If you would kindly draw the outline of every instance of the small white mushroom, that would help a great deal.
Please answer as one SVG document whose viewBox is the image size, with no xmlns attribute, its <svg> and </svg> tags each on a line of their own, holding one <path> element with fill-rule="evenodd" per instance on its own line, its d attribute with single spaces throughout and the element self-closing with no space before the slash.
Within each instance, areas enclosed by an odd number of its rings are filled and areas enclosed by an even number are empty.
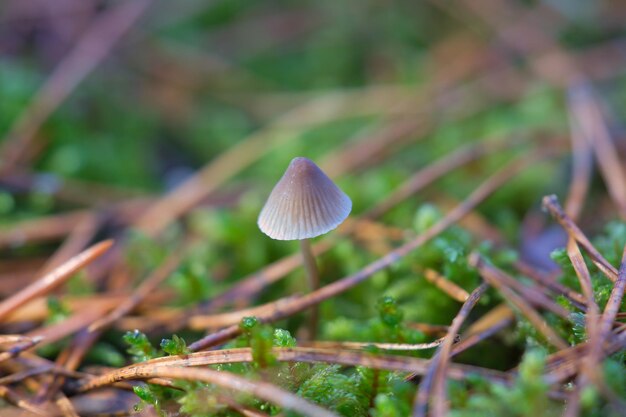
<svg viewBox="0 0 626 417">
<path fill-rule="evenodd" d="M 277 240 L 299 240 L 311 238 L 324 234 L 340 225 L 347 217 L 351 211 L 352 205 L 350 198 L 333 183 L 316 164 L 307 158 L 297 157 L 292 160 L 288 168 L 271 193 L 258 218 L 258 225 L 261 230 L 270 237 Z"/>
<path fill-rule="evenodd" d="M 338 227 L 348 216 L 352 207 L 352 203 L 349 197 L 335 185 L 333 181 L 312 161 L 303 157 L 298 157 L 293 159 L 283 176 L 275 186 L 261 211 L 257 222 L 261 231 L 273 239 L 280 240 L 299 240 L 303 257 L 303 261 L 311 292 L 319 287 L 319 275 L 314 257 L 308 239 L 324 234 Z M 310 320 L 310 336 L 314 337 L 317 325 L 317 309 L 313 308 Z"/>
</svg>

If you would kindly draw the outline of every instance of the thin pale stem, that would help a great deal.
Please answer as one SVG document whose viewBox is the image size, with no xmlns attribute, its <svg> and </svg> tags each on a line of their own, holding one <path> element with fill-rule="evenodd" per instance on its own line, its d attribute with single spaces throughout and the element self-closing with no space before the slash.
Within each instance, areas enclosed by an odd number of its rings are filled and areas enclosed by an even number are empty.
<svg viewBox="0 0 626 417">
<path fill-rule="evenodd" d="M 303 264 L 307 275 L 308 287 L 309 291 L 313 291 L 319 288 L 319 274 L 317 266 L 311 247 L 309 239 L 300 240 L 301 251 L 303 258 Z"/>
<path fill-rule="evenodd" d="M 308 290 L 311 292 L 317 290 L 320 285 L 319 272 L 317 266 L 311 247 L 310 240 L 308 239 L 302 239 L 300 243 L 303 260 L 304 270 L 305 268 L 308 284 Z M 311 309 L 309 319 L 309 339 L 314 340 L 316 336 L 318 320 L 318 306 L 314 305 Z"/>
</svg>

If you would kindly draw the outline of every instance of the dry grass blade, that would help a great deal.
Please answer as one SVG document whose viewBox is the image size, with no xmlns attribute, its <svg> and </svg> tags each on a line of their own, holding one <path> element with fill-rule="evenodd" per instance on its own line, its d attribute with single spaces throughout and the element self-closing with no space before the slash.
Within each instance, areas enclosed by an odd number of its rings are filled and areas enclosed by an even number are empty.
<svg viewBox="0 0 626 417">
<path fill-rule="evenodd" d="M 92 213 L 86 213 L 73 227 L 68 236 L 63 243 L 46 262 L 42 269 L 42 273 L 46 273 L 69 259 L 75 254 L 84 249 L 94 237 L 98 230 L 100 223 L 99 215 Z"/>
<path fill-rule="evenodd" d="M 426 129 L 429 123 L 422 117 L 413 116 L 405 119 L 391 118 L 383 125 L 374 129 L 366 128 L 364 133 L 356 136 L 362 136 L 350 141 L 341 151 L 331 153 L 319 164 L 330 177 L 336 177 L 363 167 L 366 162 L 383 158 L 393 149 L 399 146 L 401 141 L 413 140 L 416 133 L 423 137 L 420 133 Z M 405 103 L 396 104 L 396 108 L 401 109 L 407 107 Z"/>
<path fill-rule="evenodd" d="M 526 286 L 519 281 L 502 270 L 495 268 L 490 268 L 491 273 L 505 286 L 508 287 L 517 292 L 524 298 L 536 306 L 541 307 L 551 312 L 564 319 L 569 319 L 570 315 L 569 311 L 555 302 L 540 289 L 534 286 Z"/>
<path fill-rule="evenodd" d="M 51 271 L 41 278 L 14 295 L 0 303 L 0 321 L 22 305 L 31 300 L 52 290 L 62 284 L 76 272 L 100 256 L 111 247 L 114 241 L 108 240 L 92 246 Z"/>
<path fill-rule="evenodd" d="M 567 252 L 573 266 L 586 300 L 585 304 L 586 306 L 585 325 L 588 339 L 591 345 L 584 358 L 580 363 L 581 371 L 578 376 L 576 385 L 572 391 L 563 417 L 573 417 L 578 415 L 580 411 L 580 392 L 587 386 L 590 381 L 596 381 L 600 382 L 597 376 L 597 364 L 602 346 L 598 332 L 599 308 L 595 300 L 591 278 L 583 257 L 577 244 L 571 237 L 567 245 Z"/>
<path fill-rule="evenodd" d="M 437 223 L 419 236 L 389 253 L 385 256 L 367 266 L 358 272 L 296 299 L 288 305 L 270 314 L 258 318 L 267 322 L 275 321 L 307 309 L 309 307 L 343 292 L 365 280 L 375 273 L 391 265 L 414 250 L 435 237 L 468 214 L 481 202 L 501 186 L 520 172 L 531 163 L 536 163 L 539 154 L 531 154 L 508 165 L 490 177 L 480 186 L 462 203 L 456 207 Z M 240 330 L 238 326 L 231 326 L 208 336 L 191 344 L 189 348 L 193 351 L 201 350 L 222 342 L 239 334 Z"/>
<path fill-rule="evenodd" d="M 606 123 L 602 114 L 601 108 L 590 85 L 586 84 L 581 84 L 572 89 L 570 95 L 570 107 L 584 137 L 591 143 L 598 161 L 599 168 L 609 193 L 615 204 L 622 219 L 626 219 L 626 174 L 620 160 Z"/>
<path fill-rule="evenodd" d="M 574 239 L 569 239 L 567 247 L 567 252 L 577 276 L 584 295 L 586 300 L 587 312 L 586 310 L 587 330 L 589 338 L 592 338 L 596 324 L 595 324 L 599 316 L 599 308 L 595 300 L 591 278 L 591 277 L 579 248 Z"/>
<path fill-rule="evenodd" d="M 376 218 L 381 216 L 394 207 L 437 179 L 453 170 L 510 145 L 509 141 L 493 141 L 469 145 L 445 156 L 431 164 L 418 171 L 398 187 L 393 193 L 371 209 L 365 213 L 364 218 Z"/>
<path fill-rule="evenodd" d="M 610 279 L 615 282 L 617 279 L 618 272 L 616 268 L 609 264 L 607 260 L 599 253 L 580 229 L 575 223 L 563 210 L 558 202 L 558 198 L 554 195 L 550 195 L 543 198 L 542 204 L 544 208 L 548 210 L 555 219 L 567 232 L 570 237 L 578 242 L 581 246 L 590 256 L 598 268 Z"/>
<path fill-rule="evenodd" d="M 570 99 L 569 121 L 571 133 L 570 137 L 572 145 L 572 170 L 570 186 L 565 206 L 565 212 L 573 221 L 577 220 L 581 213 L 587 196 L 591 180 L 592 168 L 591 147 L 585 137 L 585 133 L 581 131 L 580 124 L 576 122 L 577 115 Z M 586 312 L 586 325 L 588 337 L 593 338 L 597 329 L 597 322 L 599 315 L 599 310 L 594 298 L 590 275 L 576 242 L 570 233 L 567 246 L 567 252 L 579 280 L 583 293 L 582 297 L 565 287 L 559 291 L 571 300 L 575 304 L 583 308 Z M 585 366 L 571 395 L 565 413 L 567 417 L 579 414 L 580 398 L 580 392 L 589 381 L 584 377 L 593 379 L 595 371 L 595 355 L 591 353 L 588 361 L 584 361 Z M 551 288 L 559 289 L 560 284 L 555 281 L 545 283 Z"/>
<path fill-rule="evenodd" d="M 431 342 L 415 344 L 393 343 L 367 342 L 349 342 L 345 341 L 341 342 L 327 341 L 315 341 L 303 344 L 303 346 L 311 346 L 311 347 L 328 349 L 332 348 L 337 349 L 356 349 L 358 350 L 373 347 L 383 350 L 408 351 L 431 349 L 440 345 L 444 342 L 444 337 Z"/>
<path fill-rule="evenodd" d="M 270 383 L 250 380 L 229 372 L 206 369 L 200 369 L 177 367 L 161 367 L 139 366 L 132 375 L 127 375 L 127 380 L 134 379 L 167 378 L 180 380 L 197 381 L 212 384 L 238 392 L 249 394 L 281 406 L 286 409 L 296 411 L 304 415 L 312 417 L 338 417 L 335 413 L 326 410 Z"/>
<path fill-rule="evenodd" d="M 9 375 L 0 378 L 0 385 L 7 385 L 16 383 L 28 378 L 39 375 L 48 373 L 73 377 L 76 378 L 84 377 L 84 374 L 72 371 L 69 371 L 64 368 L 56 366 L 52 363 L 31 368 L 20 372 L 15 372 Z"/>
<path fill-rule="evenodd" d="M 294 348 L 273 348 L 272 352 L 278 361 L 289 362 L 332 363 L 350 366 L 362 366 L 377 369 L 422 374 L 426 372 L 429 364 L 428 360 L 404 356 L 384 355 L 376 355 L 358 351 L 296 347 Z M 251 348 L 232 349 L 197 352 L 186 355 L 163 357 L 150 360 L 112 371 L 106 374 L 79 381 L 77 388 L 79 392 L 89 391 L 121 381 L 133 378 L 138 369 L 148 368 L 180 366 L 191 367 L 230 363 L 249 362 L 253 360 Z M 506 373 L 468 365 L 452 364 L 449 370 L 448 377 L 456 380 L 462 380 L 472 373 L 480 375 L 489 380 L 506 383 L 511 379 Z"/>
<path fill-rule="evenodd" d="M 232 312 L 210 315 L 201 315 L 191 316 L 188 321 L 188 326 L 192 329 L 198 330 L 217 329 L 233 325 L 238 325 L 244 317 L 255 316 L 263 316 L 271 313 L 276 310 L 280 310 L 297 299 L 298 295 L 292 295 L 273 302 L 268 303 L 245 309 L 240 309 Z"/>
<path fill-rule="evenodd" d="M 524 299 L 503 283 L 500 278 L 501 275 L 497 269 L 484 261 L 478 253 L 472 253 L 469 259 L 469 263 L 478 270 L 482 277 L 492 286 L 502 293 L 506 300 L 513 304 L 530 322 L 537 330 L 543 334 L 547 341 L 559 349 L 566 349 L 568 345 L 546 322 L 536 310 Z"/>
<path fill-rule="evenodd" d="M 123 301 L 114 309 L 105 316 L 90 325 L 88 329 L 89 332 L 95 332 L 104 329 L 130 312 L 135 308 L 152 292 L 165 280 L 173 273 L 180 264 L 186 251 L 181 249 L 168 256 L 166 260 L 132 292 L 130 296 Z"/>
<path fill-rule="evenodd" d="M 60 340 L 83 329 L 97 320 L 112 309 L 113 305 L 106 303 L 101 303 L 89 308 L 86 308 L 73 314 L 69 317 L 62 321 L 31 330 L 28 335 L 32 337 L 39 337 L 43 339 L 41 345 L 46 345 Z"/>
<path fill-rule="evenodd" d="M 428 399 L 430 396 L 433 401 L 432 415 L 437 416 L 443 416 L 447 412 L 445 404 L 446 377 L 452 346 L 456 336 L 465 320 L 473 308 L 487 289 L 488 284 L 482 284 L 472 292 L 459 311 L 453 320 L 444 339 L 444 341 L 431 361 L 426 377 L 422 381 L 415 398 L 412 416 L 417 417 L 426 415 L 426 410 Z M 430 393 L 432 387 L 432 395 Z"/>
<path fill-rule="evenodd" d="M 84 220 L 85 217 L 92 214 L 88 211 L 81 210 L 42 217 L 26 221 L 18 222 L 12 226 L 4 227 L 0 232 L 0 249 L 20 245 L 24 243 L 36 243 L 49 241 L 58 239 L 69 234 L 77 224 Z"/>
<path fill-rule="evenodd" d="M 34 404 L 29 401 L 25 399 L 19 394 L 13 390 L 5 386 L 0 386 L 0 397 L 8 403 L 16 406 L 28 412 L 37 415 L 48 416 L 56 414 L 51 410 L 42 406 Z"/>
<path fill-rule="evenodd" d="M 495 0 L 485 0 L 478 2 L 463 0 L 464 6 L 477 17 L 495 30 L 501 40 L 511 49 L 529 59 L 531 68 L 539 77 L 557 86 L 563 86 L 578 80 L 583 76 L 578 68 L 576 59 L 561 48 L 551 34 L 552 27 L 547 25 L 542 21 L 545 15 L 536 10 L 529 10 L 520 4 Z"/>
<path fill-rule="evenodd" d="M 301 254 L 297 253 L 278 260 L 266 266 L 260 270 L 244 277 L 235 284 L 228 290 L 209 301 L 207 305 L 200 308 L 201 310 L 210 311 L 215 311 L 225 306 L 230 303 L 242 301 L 247 299 L 260 291 L 265 287 L 279 280 L 302 264 L 302 259 Z M 312 252 L 316 257 L 324 253 L 332 247 L 332 241 L 326 240 L 312 245 Z M 346 229 L 339 227 L 338 232 L 343 234 Z"/>
<path fill-rule="evenodd" d="M 425 269 L 423 274 L 426 279 L 433 284 L 443 291 L 452 298 L 460 302 L 464 302 L 468 299 L 470 294 L 462 288 L 452 282 L 442 275 L 432 269 L 429 268 Z"/>
<path fill-rule="evenodd" d="M 13 346 L 5 352 L 0 353 L 0 363 L 6 360 L 14 357 L 36 345 L 43 340 L 43 337 L 26 337 L 26 340 Z"/>
<path fill-rule="evenodd" d="M 546 381 L 550 384 L 557 384 L 562 383 L 574 377 L 579 370 L 579 359 L 589 352 L 589 343 L 586 342 L 552 354 L 548 358 L 546 369 Z M 626 333 L 617 333 L 613 332 L 609 341 L 604 348 L 606 354 L 610 355 L 617 352 L 626 346 Z M 611 393 L 605 389 L 607 387 L 598 387 L 603 389 L 603 394 L 611 395 Z"/>
<path fill-rule="evenodd" d="M 433 415 L 442 417 L 446 415 L 448 411 L 448 407 L 446 399 L 446 375 L 448 370 L 455 333 L 459 332 L 462 325 L 473 308 L 487 289 L 488 284 L 482 284 L 472 292 L 458 313 L 453 320 L 444 342 L 439 349 L 436 361 L 439 364 L 433 365 L 435 368 L 432 385 Z"/>
<path fill-rule="evenodd" d="M 28 342 L 32 341 L 32 338 L 29 337 L 24 335 L 18 334 L 6 334 L 4 335 L 0 335 L 0 345 L 3 344 L 19 343 Z"/>
<path fill-rule="evenodd" d="M 125 2 L 106 13 L 96 21 L 62 62 L 57 66 L 55 70 L 38 92 L 30 106 L 26 109 L 12 126 L 0 152 L 0 173 L 4 174 L 14 168 L 19 162 L 23 154 L 44 122 L 70 94 L 82 80 L 103 60 L 114 45 L 141 15 L 150 3 L 150 0 L 136 0 Z"/>
<path fill-rule="evenodd" d="M 597 339 L 599 339 L 597 343 L 601 345 L 607 340 L 609 335 L 611 332 L 617 314 L 620 308 L 626 287 L 626 246 L 623 251 L 622 259 L 617 281 L 616 281 L 599 322 Z"/>
<path fill-rule="evenodd" d="M 140 217 L 136 224 L 136 228 L 149 236 L 155 236 L 171 223 L 178 218 L 211 193 L 217 190 L 219 186 L 258 159 L 272 148 L 272 144 L 288 137 L 284 132 L 279 132 L 277 128 L 272 127 L 250 136 L 227 150 L 179 186 L 156 202 Z"/>
<path fill-rule="evenodd" d="M 514 313 L 509 306 L 503 303 L 494 308 L 476 321 L 466 332 L 461 338 L 460 342 L 454 346 L 451 355 L 454 356 L 466 350 L 496 333 L 512 323 L 515 318 Z"/>
<path fill-rule="evenodd" d="M 48 316 L 49 312 L 46 300 L 43 297 L 29 302 L 10 314 L 3 322 L 7 323 L 36 322 L 43 322 Z M 109 304 L 114 306 L 124 299 L 124 296 L 103 294 L 104 295 L 74 296 L 62 296 L 61 300 L 71 313 L 82 310 L 86 308 L 91 307 Z M 162 299 L 155 296 L 154 300 L 160 301 Z"/>
<path fill-rule="evenodd" d="M 80 364 L 83 358 L 100 336 L 101 332 L 90 332 L 85 329 L 74 337 L 70 345 L 61 352 L 57 357 L 56 364 L 63 367 L 69 371 L 76 370 Z M 38 399 L 43 400 L 51 400 L 61 387 L 65 379 L 60 375 L 56 375 L 48 384 L 43 384 L 39 390 Z M 101 317 L 102 313 L 97 316 Z"/>
<path fill-rule="evenodd" d="M 64 417 L 80 417 L 76 410 L 72 404 L 67 397 L 63 394 L 59 394 L 56 399 L 55 402 Z"/>
<path fill-rule="evenodd" d="M 562 284 L 551 276 L 534 268 L 521 260 L 517 260 L 514 264 L 514 266 L 520 273 L 529 278 L 539 285 L 550 291 L 563 296 L 569 300 L 574 305 L 583 311 L 587 308 L 585 307 L 586 301 L 585 297 L 572 289 Z"/>
</svg>

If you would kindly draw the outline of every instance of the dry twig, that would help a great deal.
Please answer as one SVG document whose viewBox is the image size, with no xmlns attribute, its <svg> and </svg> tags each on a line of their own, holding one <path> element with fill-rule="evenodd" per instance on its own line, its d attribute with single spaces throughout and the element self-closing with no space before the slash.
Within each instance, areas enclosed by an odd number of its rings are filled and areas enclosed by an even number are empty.
<svg viewBox="0 0 626 417">
<path fill-rule="evenodd" d="M 109 240 L 99 243 L 85 250 L 54 269 L 41 278 L 14 295 L 0 303 L 0 321 L 12 312 L 27 302 L 56 288 L 72 276 L 74 273 L 100 256 L 113 245 L 113 241 Z"/>
</svg>

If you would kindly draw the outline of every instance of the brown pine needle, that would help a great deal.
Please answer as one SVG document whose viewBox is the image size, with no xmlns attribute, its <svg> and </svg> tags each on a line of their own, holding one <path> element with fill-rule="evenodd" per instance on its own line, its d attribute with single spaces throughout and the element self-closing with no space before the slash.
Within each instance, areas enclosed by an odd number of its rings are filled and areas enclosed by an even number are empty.
<svg viewBox="0 0 626 417">
<path fill-rule="evenodd" d="M 414 344 L 398 343 L 365 342 L 355 342 L 343 341 L 339 342 L 333 341 L 315 341 L 301 344 L 305 347 L 310 346 L 310 347 L 330 349 L 330 348 L 341 349 L 354 349 L 358 350 L 373 347 L 383 350 L 408 351 L 423 350 L 430 349 L 439 346 L 444 341 L 444 337 L 431 342 Z"/>
<path fill-rule="evenodd" d="M 614 282 L 617 280 L 618 272 L 616 268 L 609 264 L 607 260 L 599 253 L 580 229 L 568 215 L 563 210 L 558 202 L 558 198 L 554 195 L 550 195 L 543 198 L 542 203 L 544 209 L 547 209 L 554 218 L 566 231 L 570 237 L 577 241 L 580 245 L 589 255 L 594 263 L 608 278 Z"/>
<path fill-rule="evenodd" d="M 76 272 L 100 256 L 112 246 L 113 240 L 107 240 L 96 244 L 70 259 L 45 275 L 22 290 L 9 298 L 4 300 L 0 304 L 0 322 L 16 309 L 33 299 L 47 293 L 62 284 Z"/>
<path fill-rule="evenodd" d="M 512 323 L 515 318 L 515 314 L 507 304 L 504 303 L 497 306 L 481 317 L 467 329 L 466 333 L 461 337 L 461 341 L 454 346 L 451 355 L 454 356 L 466 350 L 496 333 Z"/>
<path fill-rule="evenodd" d="M 46 345 L 60 340 L 83 329 L 110 311 L 114 307 L 109 303 L 101 303 L 85 309 L 78 311 L 62 321 L 31 330 L 28 335 L 32 337 L 40 337 L 44 339 L 41 344 Z"/>
<path fill-rule="evenodd" d="M 69 234 L 75 226 L 89 216 L 90 212 L 86 210 L 80 210 L 46 216 L 28 220 L 21 221 L 9 226 L 3 227 L 0 231 L 0 249 L 20 245 L 24 243 L 37 243 L 57 240 Z"/>
<path fill-rule="evenodd" d="M 453 320 L 450 326 L 442 344 L 431 360 L 429 366 L 426 376 L 422 381 L 416 395 L 412 412 L 413 417 L 422 417 L 426 415 L 426 410 L 429 396 L 433 401 L 433 415 L 445 416 L 447 406 L 445 404 L 446 376 L 449 365 L 450 354 L 455 337 L 463 323 L 473 308 L 487 289 L 488 285 L 483 283 L 472 292 L 459 311 Z"/>
<path fill-rule="evenodd" d="M 573 417 L 578 415 L 580 410 L 580 392 L 592 381 L 597 381 L 599 387 L 602 386 L 602 382 L 598 377 L 598 362 L 600 358 L 600 352 L 602 348 L 602 344 L 598 334 L 599 308 L 595 300 L 591 277 L 579 248 L 575 240 L 569 237 L 567 247 L 567 252 L 579 281 L 581 287 L 586 300 L 586 304 L 585 325 L 588 339 L 591 345 L 583 358 L 579 363 L 581 370 L 577 378 L 577 382 L 574 387 L 570 395 L 564 415 L 566 417 Z"/>
<path fill-rule="evenodd" d="M 298 295 L 292 295 L 273 302 L 268 303 L 249 308 L 219 314 L 209 315 L 198 315 L 190 317 L 188 323 L 189 328 L 196 330 L 217 329 L 233 325 L 238 325 L 243 317 L 256 316 L 261 316 L 269 314 L 286 306 L 297 299 Z"/>
<path fill-rule="evenodd" d="M 461 302 L 465 302 L 469 297 L 469 293 L 433 269 L 428 268 L 423 271 L 423 274 L 427 281 L 428 281 L 435 285 L 449 296 L 455 300 Z"/>
<path fill-rule="evenodd" d="M 132 292 L 130 296 L 123 301 L 105 316 L 99 319 L 88 327 L 88 332 L 94 332 L 105 329 L 118 320 L 129 313 L 134 309 L 151 293 L 176 270 L 180 264 L 186 251 L 182 249 L 168 256 L 164 262 L 153 272 Z"/>
<path fill-rule="evenodd" d="M 50 271 L 69 259 L 74 255 L 85 248 L 93 238 L 98 231 L 101 221 L 100 217 L 94 213 L 88 213 L 73 225 L 72 229 L 63 243 L 46 262 L 41 271 L 42 274 Z"/>
<path fill-rule="evenodd" d="M 363 168 L 366 163 L 373 160 L 379 160 L 387 156 L 394 149 L 409 141 L 416 141 L 416 133 L 419 139 L 423 139 L 426 135 L 422 134 L 428 124 L 422 117 L 389 117 L 385 120 L 374 123 L 373 127 L 367 126 L 355 135 L 356 137 L 348 141 L 343 149 L 329 153 L 319 164 L 327 175 L 332 178 Z M 396 103 L 393 107 L 399 110 L 409 108 L 406 102 Z"/>
<path fill-rule="evenodd" d="M 296 347 L 292 348 L 273 348 L 272 352 L 279 362 L 332 363 L 349 366 L 362 366 L 376 369 L 423 374 L 428 370 L 429 360 L 403 356 L 373 354 L 359 351 L 315 348 Z M 138 369 L 151 369 L 159 367 L 193 367 L 219 364 L 249 362 L 253 360 L 251 348 L 238 348 L 221 350 L 196 352 L 187 355 L 163 357 L 150 360 L 123 368 L 114 370 L 109 373 L 79 381 L 77 391 L 82 392 L 92 390 L 124 380 L 133 379 Z M 490 380 L 506 383 L 510 380 L 510 376 L 503 372 L 462 364 L 451 364 L 449 370 L 448 377 L 455 380 L 465 379 L 469 374 L 476 373 Z"/>
<path fill-rule="evenodd" d="M 240 301 L 249 299 L 252 295 L 256 294 L 267 286 L 279 280 L 302 264 L 302 256 L 298 253 L 282 258 L 270 264 L 255 272 L 244 277 L 223 293 L 210 300 L 207 305 L 199 308 L 204 311 L 216 311 L 230 303 L 235 303 Z M 332 248 L 333 244 L 330 240 L 325 240 L 312 245 L 313 254 L 317 257 Z M 343 234 L 344 228 L 340 227 L 338 232 Z"/>
<path fill-rule="evenodd" d="M 503 271 L 501 269 L 489 266 L 485 266 L 503 285 L 510 288 L 520 294 L 532 304 L 545 309 L 564 319 L 569 320 L 570 315 L 569 311 L 555 302 L 540 289 L 535 286 L 526 286 L 516 279 Z"/>
<path fill-rule="evenodd" d="M 403 183 L 390 195 L 364 214 L 364 218 L 378 218 L 397 205 L 446 174 L 454 170 L 480 158 L 512 145 L 510 141 L 485 141 L 477 144 L 472 144 L 462 148 L 455 152 L 451 153 L 419 170 Z"/>
<path fill-rule="evenodd" d="M 614 202 L 622 219 L 626 220 L 626 174 L 619 158 L 605 119 L 602 113 L 599 101 L 589 84 L 579 84 L 570 91 L 570 108 L 581 130 L 581 134 L 592 146 L 597 159 L 599 168 L 610 196 Z"/>
<path fill-rule="evenodd" d="M 27 343 L 32 341 L 32 338 L 24 335 L 18 334 L 7 334 L 5 335 L 0 335 L 0 345 L 5 344 L 22 343 L 26 342 Z"/>
<path fill-rule="evenodd" d="M 34 404 L 29 401 L 25 399 L 18 393 L 12 389 L 8 387 L 4 386 L 0 386 L 0 397 L 4 399 L 7 402 L 31 413 L 37 415 L 46 416 L 55 415 L 51 410 L 40 405 Z"/>
<path fill-rule="evenodd" d="M 602 346 L 611 333 L 617 314 L 620 308 L 626 287 L 626 246 L 623 251 L 622 259 L 617 281 L 616 281 L 606 305 L 603 313 L 599 320 L 597 336 L 597 343 Z"/>
<path fill-rule="evenodd" d="M 53 363 L 49 363 L 19 372 L 15 372 L 9 375 L 0 378 L 0 385 L 7 385 L 16 383 L 28 378 L 39 375 L 48 373 L 52 374 L 68 376 L 76 378 L 81 378 L 85 376 L 83 373 L 69 371 L 64 368 L 56 366 Z"/>
<path fill-rule="evenodd" d="M 56 404 L 62 413 L 64 417 L 80 417 L 75 409 L 73 405 L 69 400 L 64 394 L 60 393 L 57 397 L 55 401 Z"/>
<path fill-rule="evenodd" d="M 574 305 L 583 311 L 586 309 L 585 304 L 585 297 L 572 289 L 562 284 L 554 278 L 541 271 L 534 268 L 521 260 L 517 260 L 514 264 L 514 267 L 523 275 L 531 279 L 539 285 L 557 294 L 559 294 L 565 297 Z"/>
<path fill-rule="evenodd" d="M 583 257 L 577 244 L 573 239 L 569 239 L 567 246 L 567 253 L 578 279 L 584 296 L 587 309 L 586 314 L 586 319 L 590 321 L 591 327 L 595 327 L 592 323 L 596 321 L 599 316 L 599 308 L 595 300 L 591 278 L 590 274 Z"/>
<path fill-rule="evenodd" d="M 484 279 L 492 286 L 502 293 L 505 299 L 515 306 L 530 322 L 539 332 L 543 334 L 547 341 L 559 349 L 564 349 L 569 346 L 546 322 L 536 310 L 523 298 L 502 282 L 496 268 L 486 263 L 478 253 L 471 253 L 469 260 L 470 265 L 476 268 Z"/>
<path fill-rule="evenodd" d="M 455 317 L 445 338 L 444 343 L 440 346 L 436 362 L 433 379 L 432 397 L 433 401 L 433 415 L 441 417 L 445 416 L 448 411 L 448 406 L 446 398 L 446 376 L 449 366 L 451 352 L 456 332 L 457 333 L 473 308 L 487 289 L 488 284 L 482 284 L 472 292 Z"/>
<path fill-rule="evenodd" d="M 304 415 L 312 417 L 338 417 L 335 413 L 324 409 L 272 384 L 266 382 L 254 381 L 226 371 L 216 371 L 208 368 L 200 369 L 188 368 L 171 366 L 165 367 L 137 366 L 132 372 L 120 377 L 119 381 L 126 380 L 160 378 L 168 378 L 180 380 L 197 381 L 216 385 L 239 392 L 246 393 L 273 403 L 286 409 L 296 411 Z"/>
<path fill-rule="evenodd" d="M 25 338 L 26 340 L 16 344 L 6 351 L 1 353 L 0 354 L 0 363 L 8 359 L 18 356 L 22 352 L 29 349 L 37 344 L 43 340 L 43 337 L 30 337 L 26 336 Z"/>
</svg>

